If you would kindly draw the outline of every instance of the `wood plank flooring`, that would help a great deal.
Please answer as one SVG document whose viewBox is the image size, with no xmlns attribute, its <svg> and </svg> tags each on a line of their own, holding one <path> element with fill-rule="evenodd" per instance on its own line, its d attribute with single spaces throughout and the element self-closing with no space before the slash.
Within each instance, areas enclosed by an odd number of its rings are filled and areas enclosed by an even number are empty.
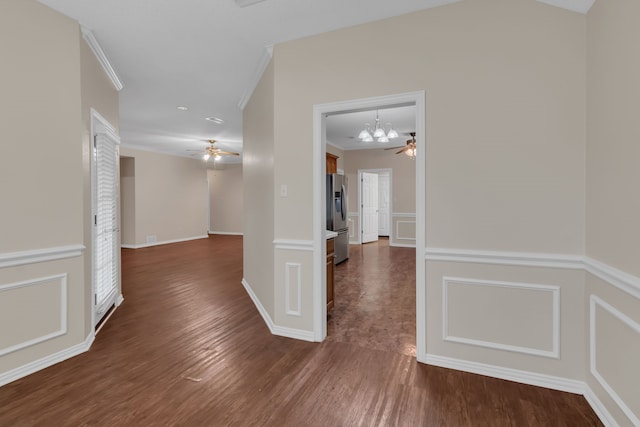
<svg viewBox="0 0 640 427">
<path fill-rule="evenodd" d="M 414 338 L 407 337 L 394 341 L 374 337 L 379 331 L 348 324 L 348 308 L 343 306 L 343 319 L 336 310 L 329 324 L 334 334 L 323 343 L 307 343 L 271 335 L 242 286 L 242 239 L 235 236 L 212 236 L 208 239 L 135 250 L 123 250 L 123 282 L 125 301 L 99 333 L 91 351 L 0 388 L 0 426 L 444 426 L 602 426 L 591 409 L 580 396 L 419 364 L 398 345 Z M 388 278 L 393 285 L 397 279 L 409 282 L 413 272 L 404 272 L 402 266 L 388 264 Z M 358 267 L 356 251 L 344 270 L 356 274 L 366 274 L 366 266 Z M 380 247 L 378 256 L 382 264 L 385 250 L 393 257 L 396 248 Z M 375 291 L 367 291 L 359 300 L 375 297 Z M 406 323 L 398 330 L 408 331 L 415 327 Z M 370 252 L 368 247 L 362 249 L 363 262 Z M 337 309 L 342 303 L 337 289 Z M 392 324 L 398 318 L 390 317 L 386 324 Z M 343 293 L 342 304 L 350 300 Z M 398 304 L 405 310 L 406 300 Z"/>
</svg>

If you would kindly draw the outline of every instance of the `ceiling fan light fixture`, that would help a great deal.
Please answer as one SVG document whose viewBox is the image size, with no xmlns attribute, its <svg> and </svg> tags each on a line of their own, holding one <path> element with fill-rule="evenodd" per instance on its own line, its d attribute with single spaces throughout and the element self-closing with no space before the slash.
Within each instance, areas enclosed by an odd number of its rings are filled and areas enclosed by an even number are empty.
<svg viewBox="0 0 640 427">
<path fill-rule="evenodd" d="M 203 159 L 204 161 L 208 161 L 211 156 L 209 153 L 207 153 L 203 155 Z"/>
<path fill-rule="evenodd" d="M 214 160 L 219 160 L 223 157 L 222 156 L 218 154 L 214 156 Z"/>
</svg>

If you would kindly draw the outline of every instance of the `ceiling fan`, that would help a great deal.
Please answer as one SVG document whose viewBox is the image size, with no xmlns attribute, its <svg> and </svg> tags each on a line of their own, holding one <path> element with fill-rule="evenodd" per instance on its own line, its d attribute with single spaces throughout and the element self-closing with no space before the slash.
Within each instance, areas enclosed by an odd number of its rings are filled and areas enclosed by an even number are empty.
<svg viewBox="0 0 640 427">
<path fill-rule="evenodd" d="M 385 148 L 385 150 L 391 150 L 401 148 L 400 150 L 395 153 L 396 154 L 405 153 L 409 158 L 415 159 L 416 153 L 416 141 L 415 137 L 417 132 L 410 132 L 409 135 L 413 138 L 406 141 L 406 145 L 397 147 Z"/>
<path fill-rule="evenodd" d="M 220 160 L 223 155 L 239 156 L 240 154 L 235 152 L 225 151 L 215 146 L 216 140 L 214 139 L 205 140 L 211 145 L 206 147 L 203 156 L 203 161 L 208 161 L 212 156 L 216 160 Z M 186 150 L 189 151 L 202 151 L 200 150 Z"/>
</svg>

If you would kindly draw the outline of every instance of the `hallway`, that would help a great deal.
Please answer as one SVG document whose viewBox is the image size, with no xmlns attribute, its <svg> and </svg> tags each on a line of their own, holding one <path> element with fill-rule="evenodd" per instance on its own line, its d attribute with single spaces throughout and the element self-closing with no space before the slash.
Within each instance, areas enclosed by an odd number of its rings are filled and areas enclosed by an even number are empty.
<svg viewBox="0 0 640 427">
<path fill-rule="evenodd" d="M 0 388 L 0 427 L 47 426 L 323 426 L 602 426 L 583 397 L 571 394 L 415 363 L 415 358 L 395 350 L 400 343 L 413 341 L 406 337 L 392 343 L 392 349 L 362 348 L 364 341 L 350 342 L 354 334 L 345 334 L 341 343 L 337 336 L 322 343 L 309 343 L 271 335 L 242 285 L 242 238 L 237 236 L 211 236 L 205 239 L 122 252 L 124 301 L 98 335 L 90 351 Z M 361 301 L 381 295 L 383 300 L 394 300 L 380 291 L 365 291 Z M 389 277 L 396 277 L 396 266 L 380 261 Z M 383 319 L 391 326 L 397 318 Z M 361 256 L 368 257 L 367 247 Z"/>
</svg>

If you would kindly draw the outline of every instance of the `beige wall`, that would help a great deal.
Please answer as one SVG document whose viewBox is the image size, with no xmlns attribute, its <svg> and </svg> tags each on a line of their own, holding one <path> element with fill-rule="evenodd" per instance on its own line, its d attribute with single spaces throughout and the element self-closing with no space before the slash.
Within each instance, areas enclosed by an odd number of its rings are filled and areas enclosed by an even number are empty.
<svg viewBox="0 0 640 427">
<path fill-rule="evenodd" d="M 392 183 L 391 228 L 390 242 L 392 245 L 415 246 L 415 218 L 416 194 L 415 161 L 404 155 L 395 155 L 393 151 L 387 151 L 379 149 L 371 150 L 349 150 L 344 152 L 345 170 L 349 182 L 348 197 L 350 237 L 350 242 L 359 242 L 358 232 L 359 228 L 358 207 L 358 170 L 365 169 L 392 169 L 391 179 Z"/>
<path fill-rule="evenodd" d="M 274 127 L 274 66 L 272 61 L 268 66 L 245 109 L 243 115 L 243 204 L 244 208 L 243 227 L 244 236 L 243 243 L 243 273 L 244 279 L 268 316 L 274 320 L 274 249 L 273 245 L 274 235 Z"/>
<path fill-rule="evenodd" d="M 276 237 L 311 239 L 311 143 L 302 143 L 299 135 L 311 135 L 313 104 L 426 89 L 427 117 L 427 244 L 442 247 L 573 253 L 584 250 L 584 191 L 585 17 L 527 0 L 487 0 L 459 3 L 275 46 L 276 93 L 275 108 L 276 157 L 275 170 L 276 185 L 290 184 L 289 198 L 276 198 Z M 363 74 L 360 53 L 384 50 L 387 60 Z M 409 61 L 411 66 L 396 67 Z"/>
<path fill-rule="evenodd" d="M 121 244 L 128 246 L 135 246 L 135 159 L 131 157 L 120 157 L 120 228 Z"/>
<path fill-rule="evenodd" d="M 0 3 L 0 49 L 2 53 L 0 113 L 2 117 L 2 142 L 0 146 L 0 193 L 3 197 L 0 227 L 0 260 L 11 259 L 10 253 L 27 251 L 25 265 L 0 267 L 0 297 L 4 302 L 0 324 L 0 354 L 0 380 L 0 385 L 10 379 L 15 369 L 80 343 L 85 339 L 90 321 L 85 311 L 87 285 L 84 278 L 85 256 L 80 249 L 68 258 L 45 262 L 35 262 L 29 252 L 73 245 L 84 245 L 83 226 L 85 219 L 83 200 L 83 161 L 81 139 L 81 48 L 79 27 L 77 23 L 34 1 L 8 0 Z M 9 348 L 16 345 L 25 347 L 7 353 Z M 65 282 L 67 293 L 63 303 L 62 299 Z M 25 346 L 30 340 L 36 341 L 33 345 Z M 59 335 L 47 340 L 49 334 Z M 51 276 L 59 277 L 40 281 Z"/>
<path fill-rule="evenodd" d="M 231 164 L 207 170 L 209 186 L 209 231 L 212 233 L 226 233 L 241 234 L 243 230 L 243 186 L 242 165 Z"/>
<path fill-rule="evenodd" d="M 134 158 L 135 164 L 135 246 L 147 245 L 147 236 L 155 236 L 158 243 L 206 237 L 208 228 L 207 209 L 208 200 L 206 167 L 201 160 L 168 155 L 134 149 L 127 147 L 120 147 L 121 155 Z"/>
<path fill-rule="evenodd" d="M 393 151 L 375 150 L 350 150 L 345 152 L 345 172 L 349 181 L 349 195 L 348 199 L 349 212 L 357 212 L 358 193 L 357 172 L 361 169 L 392 169 L 392 209 L 394 212 L 415 213 L 415 161 L 410 159 L 405 155 L 395 155 Z"/>
<path fill-rule="evenodd" d="M 640 193 L 637 186 L 640 181 L 640 145 L 637 140 L 640 133 L 638 100 L 640 96 L 640 53 L 632 41 L 640 37 L 638 22 L 640 3 L 632 0 L 597 1 L 587 16 L 587 89 L 586 206 L 586 252 L 588 256 L 635 277 L 636 283 L 640 283 L 640 245 Z M 586 350 L 588 364 L 596 363 L 587 370 L 587 383 L 621 426 L 631 426 L 635 421 L 622 411 L 624 406 L 632 413 L 636 423 L 640 423 L 640 408 L 638 397 L 638 385 L 640 381 L 640 302 L 637 291 L 635 297 L 593 276 L 588 274 L 584 309 L 593 335 L 593 354 L 589 345 Z M 609 395 L 603 385 L 604 380 L 618 395 L 617 401 Z M 591 312 L 590 298 L 598 298 L 594 319 Z M 620 319 L 620 315 L 625 316 L 636 329 Z M 600 301 L 610 305 L 607 309 Z"/>
</svg>

